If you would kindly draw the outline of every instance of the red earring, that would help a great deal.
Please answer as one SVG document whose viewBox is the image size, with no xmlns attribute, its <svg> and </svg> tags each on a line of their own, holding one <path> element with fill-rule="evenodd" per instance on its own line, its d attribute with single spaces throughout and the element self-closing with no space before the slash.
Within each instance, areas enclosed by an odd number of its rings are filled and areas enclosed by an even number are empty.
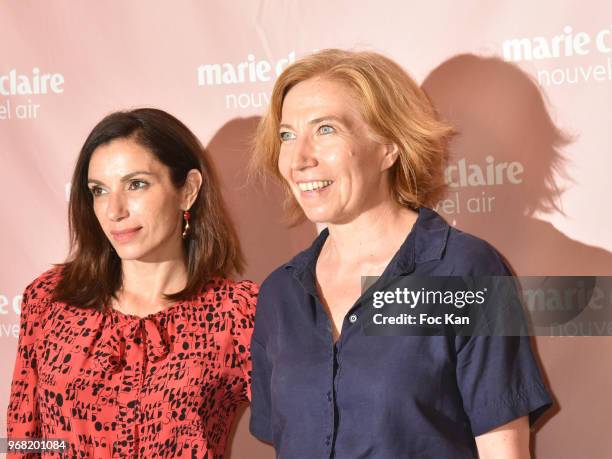
<svg viewBox="0 0 612 459">
<path fill-rule="evenodd" d="M 189 224 L 190 217 L 191 219 L 190 213 L 187 209 L 185 212 L 184 210 L 183 216 L 185 223 L 184 232 L 183 230 L 182 237 L 185 239 L 189 234 L 190 227 Z"/>
</svg>

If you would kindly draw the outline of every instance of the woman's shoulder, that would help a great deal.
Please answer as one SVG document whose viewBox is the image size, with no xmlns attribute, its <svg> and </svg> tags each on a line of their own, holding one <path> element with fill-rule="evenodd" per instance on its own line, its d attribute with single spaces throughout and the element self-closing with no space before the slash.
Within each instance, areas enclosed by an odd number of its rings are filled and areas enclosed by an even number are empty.
<svg viewBox="0 0 612 459">
<path fill-rule="evenodd" d="M 237 281 L 227 278 L 215 277 L 208 282 L 204 290 L 204 297 L 209 301 L 217 303 L 223 307 L 223 309 L 228 309 L 232 312 L 238 312 L 244 315 L 253 315 L 259 291 L 258 284 L 250 280 L 243 280 Z"/>
<path fill-rule="evenodd" d="M 26 286 L 23 292 L 21 304 L 21 312 L 22 320 L 32 321 L 37 320 L 48 313 L 52 309 L 50 306 L 55 288 L 61 277 L 63 265 L 56 265 L 39 275 Z"/>
<path fill-rule="evenodd" d="M 444 256 L 444 259 L 453 263 L 457 275 L 469 274 L 480 275 L 509 275 L 511 272 L 505 259 L 495 247 L 485 240 L 476 236 L 453 227 L 451 227 L 449 233 Z"/>
<path fill-rule="evenodd" d="M 229 278 L 219 277 L 214 277 L 205 284 L 204 293 L 209 295 L 212 293 L 216 295 L 220 299 L 227 296 L 240 295 L 250 296 L 254 295 L 256 296 L 259 290 L 258 284 L 250 280 L 234 280 Z"/>
<path fill-rule="evenodd" d="M 63 267 L 63 265 L 55 265 L 38 276 L 25 287 L 23 297 L 24 302 L 32 303 L 46 301 L 50 301 L 56 286 L 61 278 Z"/>
</svg>

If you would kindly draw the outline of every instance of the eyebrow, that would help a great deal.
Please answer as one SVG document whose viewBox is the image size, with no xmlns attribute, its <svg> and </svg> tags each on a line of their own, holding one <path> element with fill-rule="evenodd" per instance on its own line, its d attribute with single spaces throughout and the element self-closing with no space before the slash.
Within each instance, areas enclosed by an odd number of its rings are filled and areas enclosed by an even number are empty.
<svg viewBox="0 0 612 459">
<path fill-rule="evenodd" d="M 331 115 L 327 116 L 325 116 L 319 117 L 311 120 L 306 124 L 310 125 L 314 125 L 319 123 L 323 121 L 336 121 L 344 125 L 348 125 L 348 123 L 342 118 L 337 116 Z M 279 128 L 285 128 L 292 129 L 291 125 L 283 123 L 279 125 Z"/>
<path fill-rule="evenodd" d="M 145 171 L 136 171 L 126 175 L 121 178 L 121 182 L 125 182 L 138 175 L 145 175 L 156 176 L 156 174 L 151 172 Z M 88 184 L 92 183 L 100 185 L 105 185 L 103 182 L 95 179 L 88 179 Z"/>
</svg>

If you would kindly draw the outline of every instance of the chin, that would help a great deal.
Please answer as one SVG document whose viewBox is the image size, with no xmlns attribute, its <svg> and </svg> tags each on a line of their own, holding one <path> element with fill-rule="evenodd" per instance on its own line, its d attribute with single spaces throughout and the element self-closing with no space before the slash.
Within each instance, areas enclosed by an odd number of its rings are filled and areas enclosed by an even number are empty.
<svg viewBox="0 0 612 459">
<path fill-rule="evenodd" d="M 136 255 L 123 253 L 117 252 L 117 253 L 119 257 L 122 261 L 137 260 L 141 258 L 140 256 Z"/>
<path fill-rule="evenodd" d="M 316 210 L 303 210 L 305 215 L 308 220 L 313 223 L 320 224 L 324 223 L 326 224 L 335 219 L 333 213 L 324 211 Z"/>
<path fill-rule="evenodd" d="M 137 248 L 119 248 L 119 250 L 115 249 L 117 254 L 121 260 L 125 261 L 130 260 L 137 260 L 142 258 L 146 256 L 147 252 Z"/>
</svg>

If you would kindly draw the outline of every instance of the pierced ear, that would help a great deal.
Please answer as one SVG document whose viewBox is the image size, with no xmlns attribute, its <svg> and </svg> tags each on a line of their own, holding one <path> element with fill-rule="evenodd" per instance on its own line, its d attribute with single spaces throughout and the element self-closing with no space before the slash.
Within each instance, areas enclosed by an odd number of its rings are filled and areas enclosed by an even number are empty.
<svg viewBox="0 0 612 459">
<path fill-rule="evenodd" d="M 185 182 L 183 186 L 183 209 L 188 210 L 192 206 L 196 199 L 202 184 L 202 177 L 200 172 L 196 169 L 191 169 L 188 173 Z"/>
<path fill-rule="evenodd" d="M 383 161 L 381 167 L 381 172 L 388 169 L 393 166 L 394 163 L 398 160 L 399 154 L 399 150 L 398 146 L 394 143 L 384 144 L 385 150 Z"/>
</svg>

